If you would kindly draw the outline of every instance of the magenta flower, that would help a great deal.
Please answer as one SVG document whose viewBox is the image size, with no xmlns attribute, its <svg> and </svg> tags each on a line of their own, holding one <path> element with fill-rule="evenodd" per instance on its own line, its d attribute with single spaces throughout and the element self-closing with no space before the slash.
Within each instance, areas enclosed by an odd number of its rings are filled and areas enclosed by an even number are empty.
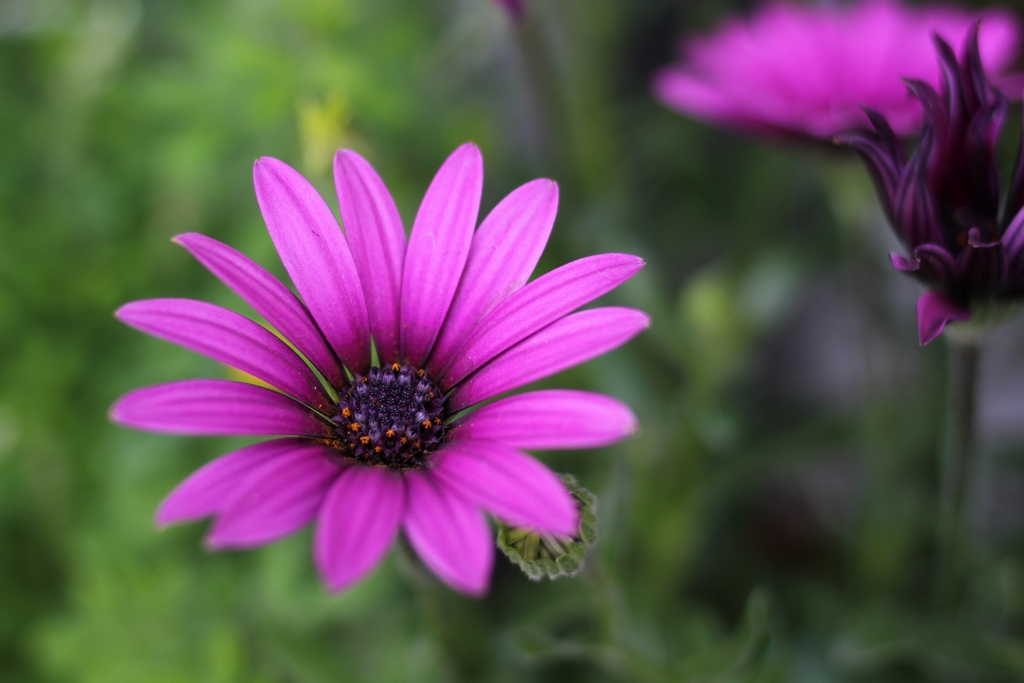
<svg viewBox="0 0 1024 683">
<path fill-rule="evenodd" d="M 836 139 L 861 153 L 873 174 L 887 217 L 911 255 L 891 254 L 894 267 L 919 279 L 929 288 L 921 297 L 917 306 L 920 342 L 925 345 L 939 335 L 950 321 L 968 320 L 974 308 L 1024 298 L 1024 168 L 1019 157 L 1006 199 L 1000 200 L 996 144 L 1006 118 L 1007 102 L 1003 94 L 989 83 L 981 62 L 976 27 L 969 37 L 964 56 L 959 62 L 951 47 L 940 38 L 935 39 L 943 76 L 941 94 L 925 82 L 908 80 L 907 87 L 925 108 L 925 121 L 918 146 L 909 160 L 885 117 L 869 110 L 876 131 L 846 135 Z"/>
<path fill-rule="evenodd" d="M 552 229 L 559 197 L 556 183 L 542 179 L 525 184 L 499 203 L 474 233 L 484 176 L 478 147 L 466 143 L 445 161 L 424 197 L 408 240 L 392 197 L 372 167 L 352 150 L 337 153 L 335 177 L 345 234 L 316 190 L 297 171 L 272 158 L 258 160 L 254 172 L 257 197 L 271 237 L 302 300 L 264 269 L 230 247 L 194 232 L 174 238 L 269 322 L 287 343 L 259 324 L 226 309 L 191 299 L 159 299 L 129 303 L 116 313 L 126 324 L 240 369 L 278 389 L 219 379 L 185 380 L 131 391 L 110 412 L 115 423 L 146 430 L 195 435 L 271 435 L 280 437 L 224 455 L 191 475 L 164 500 L 156 515 L 159 525 L 214 516 L 207 543 L 213 549 L 253 547 L 270 542 L 315 521 L 314 558 L 328 587 L 340 591 L 367 574 L 382 558 L 401 529 L 425 564 L 452 588 L 476 596 L 487 591 L 496 546 L 482 510 L 509 523 L 572 536 L 577 530 L 578 512 L 563 483 L 545 466 L 519 449 L 587 449 L 614 443 L 635 431 L 636 419 L 627 406 L 605 395 L 565 390 L 536 391 L 478 404 L 617 348 L 649 325 L 646 314 L 617 306 L 573 312 L 622 283 L 644 266 L 635 255 L 606 254 L 580 259 L 527 283 Z"/>
<path fill-rule="evenodd" d="M 526 11 L 525 0 L 494 0 L 495 4 L 496 4 L 509 14 L 510 17 L 516 21 L 522 21 L 525 19 Z"/>
<path fill-rule="evenodd" d="M 890 0 L 871 0 L 851 5 L 828 3 L 802 6 L 779 2 L 764 6 L 748 18 L 733 18 L 710 37 L 689 37 L 681 44 L 681 61 L 658 72 L 654 81 L 654 92 L 664 105 L 705 122 L 757 134 L 808 137 L 827 140 L 838 133 L 870 125 L 861 108 L 866 106 L 884 115 L 899 136 L 915 131 L 922 113 L 918 102 L 908 96 L 900 78 L 917 78 L 937 88 L 940 74 L 934 61 L 933 32 L 959 47 L 973 22 L 983 16 L 981 51 L 987 65 L 996 72 L 1007 66 L 1016 54 L 1018 27 L 1014 17 L 997 9 L 975 14 L 953 7 L 911 8 Z"/>
</svg>

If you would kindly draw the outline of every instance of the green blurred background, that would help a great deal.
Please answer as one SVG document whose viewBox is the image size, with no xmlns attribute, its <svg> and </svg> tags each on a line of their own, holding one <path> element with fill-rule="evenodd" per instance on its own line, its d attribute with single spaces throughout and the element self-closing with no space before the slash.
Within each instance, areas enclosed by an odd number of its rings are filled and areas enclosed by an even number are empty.
<svg viewBox="0 0 1024 683">
<path fill-rule="evenodd" d="M 972 579 L 954 606 L 933 605 L 935 497 L 946 378 L 944 342 L 918 348 L 913 310 L 917 287 L 891 273 L 884 253 L 893 246 L 861 167 L 831 150 L 771 146 L 712 130 L 660 108 L 647 91 L 652 70 L 670 59 L 677 34 L 709 27 L 746 4 L 702 0 L 529 0 L 530 21 L 517 28 L 491 0 L 0 0 L 0 681 L 98 683 L 428 681 L 1016 681 L 1024 677 L 1024 325 L 1011 322 L 993 335 L 983 363 L 980 464 L 970 490 Z M 529 178 L 552 176 L 563 189 L 559 218 L 540 270 L 598 251 L 640 253 L 650 264 L 636 279 L 605 299 L 652 313 L 654 327 L 624 348 L 545 383 L 608 392 L 632 404 L 643 426 L 637 438 L 611 449 L 540 456 L 599 495 L 601 542 L 581 576 L 533 583 L 499 555 L 490 596 L 477 602 L 422 581 L 397 551 L 365 582 L 341 596 L 326 593 L 312 569 L 309 531 L 252 552 L 209 554 L 200 546 L 205 523 L 156 531 L 151 518 L 160 499 L 191 470 L 242 442 L 133 433 L 108 424 L 106 409 L 119 394 L 142 384 L 196 376 L 225 376 L 223 367 L 119 325 L 110 314 L 126 300 L 187 295 L 245 311 L 243 305 L 169 238 L 196 230 L 230 243 L 282 275 L 250 184 L 253 160 L 273 155 L 304 171 L 335 206 L 329 163 L 336 147 L 352 147 L 369 158 L 389 185 L 408 226 L 430 178 L 447 154 L 466 139 L 480 144 L 487 167 L 482 211 Z"/>
</svg>

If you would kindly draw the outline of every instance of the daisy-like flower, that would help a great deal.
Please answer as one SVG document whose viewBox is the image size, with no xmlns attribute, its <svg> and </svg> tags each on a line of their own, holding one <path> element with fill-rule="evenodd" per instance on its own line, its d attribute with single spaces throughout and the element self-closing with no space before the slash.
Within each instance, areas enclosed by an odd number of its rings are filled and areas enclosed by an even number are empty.
<svg viewBox="0 0 1024 683">
<path fill-rule="evenodd" d="M 646 314 L 614 306 L 573 312 L 622 283 L 643 267 L 642 259 L 626 254 L 603 254 L 575 261 L 528 282 L 553 227 L 558 201 L 557 184 L 543 179 L 527 183 L 502 200 L 475 231 L 483 178 L 482 158 L 472 143 L 457 149 L 438 171 L 418 211 L 408 242 L 394 201 L 375 170 L 354 151 L 340 151 L 335 160 L 335 179 L 345 234 L 320 195 L 299 173 L 278 160 L 263 157 L 254 168 L 256 195 L 272 239 L 301 299 L 264 269 L 231 247 L 196 233 L 174 239 L 258 312 L 286 341 L 244 316 L 207 303 L 182 298 L 129 302 L 116 313 L 126 324 L 239 369 L 277 389 L 218 379 L 187 380 L 133 390 L 112 406 L 114 422 L 141 429 L 191 435 L 269 435 L 277 437 L 222 456 L 191 475 L 163 501 L 156 516 L 159 525 L 213 516 L 207 543 L 211 549 L 248 548 L 270 542 L 315 521 L 314 560 L 329 589 L 342 590 L 375 568 L 401 530 L 427 567 L 453 588 L 474 596 L 487 591 L 496 546 L 482 510 L 507 523 L 575 536 L 579 519 L 575 502 L 555 473 L 520 449 L 599 448 L 633 433 L 637 420 L 627 406 L 605 395 L 567 390 L 536 391 L 480 403 L 619 347 L 650 324 Z"/>
<path fill-rule="evenodd" d="M 495 4 L 496 4 L 509 14 L 510 17 L 516 21 L 522 21 L 525 19 L 526 11 L 525 0 L 494 0 Z"/>
<path fill-rule="evenodd" d="M 839 133 L 869 126 L 863 105 L 884 114 L 895 132 L 902 136 L 915 131 L 921 119 L 920 103 L 907 95 L 900 78 L 917 78 L 937 88 L 939 80 L 932 43 L 934 32 L 959 47 L 976 19 L 983 16 L 981 52 L 994 74 L 1007 66 L 1016 54 L 1019 27 L 1012 16 L 997 9 L 975 14 L 955 7 L 906 7 L 893 0 L 870 0 L 849 5 L 838 3 L 798 5 L 778 2 L 766 5 L 747 18 L 732 18 L 710 37 L 689 36 L 681 44 L 681 61 L 660 71 L 654 79 L 654 94 L 668 107 L 711 124 L 772 137 L 804 137 L 826 140 Z"/>
<path fill-rule="evenodd" d="M 975 26 L 961 61 L 941 38 L 935 39 L 944 79 L 941 94 L 925 82 L 908 80 L 907 87 L 925 108 L 925 122 L 917 148 L 908 160 L 895 134 L 883 116 L 871 111 L 875 132 L 845 135 L 837 139 L 860 152 L 872 173 L 889 220 L 911 256 L 891 254 L 894 267 L 915 277 L 928 287 L 917 304 L 920 342 L 926 344 L 938 336 L 950 321 L 968 320 L 977 309 L 1024 298 L 1024 168 L 1020 154 L 1007 196 L 1001 203 L 995 147 L 1006 117 L 1007 100 L 989 81 L 982 63 Z"/>
</svg>

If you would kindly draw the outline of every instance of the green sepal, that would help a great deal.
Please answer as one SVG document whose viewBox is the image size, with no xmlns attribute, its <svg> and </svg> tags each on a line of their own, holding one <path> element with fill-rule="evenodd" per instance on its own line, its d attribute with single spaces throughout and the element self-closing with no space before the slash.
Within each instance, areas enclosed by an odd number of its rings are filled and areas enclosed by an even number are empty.
<svg viewBox="0 0 1024 683">
<path fill-rule="evenodd" d="M 531 527 L 512 527 L 499 523 L 497 545 L 512 562 L 518 565 L 531 580 L 539 580 L 545 577 L 552 579 L 564 576 L 573 576 L 582 569 L 587 552 L 598 541 L 596 509 L 597 500 L 594 494 L 580 486 L 572 475 L 565 474 L 560 477 L 577 502 L 580 515 L 580 521 L 577 535 L 573 537 L 537 532 Z"/>
</svg>

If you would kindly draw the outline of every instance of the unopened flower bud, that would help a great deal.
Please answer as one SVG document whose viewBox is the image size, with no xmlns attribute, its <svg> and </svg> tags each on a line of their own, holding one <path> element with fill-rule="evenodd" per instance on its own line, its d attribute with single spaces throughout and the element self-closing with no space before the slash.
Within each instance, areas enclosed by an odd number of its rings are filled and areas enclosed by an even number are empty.
<svg viewBox="0 0 1024 683">
<path fill-rule="evenodd" d="M 512 527 L 500 523 L 497 540 L 498 546 L 510 560 L 519 566 L 530 579 L 537 580 L 546 577 L 553 579 L 563 576 L 572 576 L 580 571 L 587 553 L 597 540 L 596 495 L 578 485 L 574 477 L 566 474 L 560 477 L 576 501 L 580 512 L 580 521 L 577 533 L 573 537 L 536 530 L 532 527 Z"/>
</svg>

